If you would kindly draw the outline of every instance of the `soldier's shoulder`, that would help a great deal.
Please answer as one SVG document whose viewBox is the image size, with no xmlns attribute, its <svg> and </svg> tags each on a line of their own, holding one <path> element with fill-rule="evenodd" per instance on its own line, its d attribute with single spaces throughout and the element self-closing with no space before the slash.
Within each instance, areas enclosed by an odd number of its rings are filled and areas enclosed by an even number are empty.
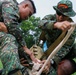
<svg viewBox="0 0 76 75">
<path fill-rule="evenodd" d="M 9 2 L 11 4 L 17 4 L 19 3 L 15 0 L 0 0 L 0 3 L 5 3 L 5 4 Z"/>
<path fill-rule="evenodd" d="M 51 20 L 56 18 L 56 15 L 54 14 L 51 14 L 44 16 L 43 20 L 44 19 Z"/>
</svg>

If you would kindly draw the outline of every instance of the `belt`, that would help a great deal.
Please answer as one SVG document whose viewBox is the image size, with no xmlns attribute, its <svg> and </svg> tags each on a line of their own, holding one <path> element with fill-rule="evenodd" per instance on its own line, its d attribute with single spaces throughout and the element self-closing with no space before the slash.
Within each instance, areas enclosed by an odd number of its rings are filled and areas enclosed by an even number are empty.
<svg viewBox="0 0 76 75">
<path fill-rule="evenodd" d="M 16 69 L 11 71 L 7 74 L 10 75 L 22 75 L 22 73 L 20 69 Z"/>
</svg>

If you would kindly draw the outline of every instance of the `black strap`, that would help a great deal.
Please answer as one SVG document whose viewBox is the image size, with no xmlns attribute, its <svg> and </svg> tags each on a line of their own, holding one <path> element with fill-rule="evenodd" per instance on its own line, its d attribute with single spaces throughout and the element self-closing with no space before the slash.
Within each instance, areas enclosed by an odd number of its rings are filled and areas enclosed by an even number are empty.
<svg viewBox="0 0 76 75">
<path fill-rule="evenodd" d="M 10 75 L 11 75 L 17 72 L 18 71 L 20 70 L 18 69 L 16 69 L 11 71 L 7 74 Z"/>
<path fill-rule="evenodd" d="M 2 69 L 0 69 L 0 75 L 2 74 Z"/>
</svg>

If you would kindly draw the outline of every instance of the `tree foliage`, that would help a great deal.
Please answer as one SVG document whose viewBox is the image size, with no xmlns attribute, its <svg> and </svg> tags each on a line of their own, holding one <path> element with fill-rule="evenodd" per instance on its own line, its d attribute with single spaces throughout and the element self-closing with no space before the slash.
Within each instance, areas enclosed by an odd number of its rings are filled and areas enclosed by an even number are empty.
<svg viewBox="0 0 76 75">
<path fill-rule="evenodd" d="M 34 44 L 36 43 L 39 37 L 40 33 L 40 31 L 38 27 L 38 22 L 40 19 L 40 17 L 31 16 L 28 20 L 26 20 L 21 23 L 21 27 L 24 32 L 24 36 L 26 43 L 29 48 Z"/>
</svg>

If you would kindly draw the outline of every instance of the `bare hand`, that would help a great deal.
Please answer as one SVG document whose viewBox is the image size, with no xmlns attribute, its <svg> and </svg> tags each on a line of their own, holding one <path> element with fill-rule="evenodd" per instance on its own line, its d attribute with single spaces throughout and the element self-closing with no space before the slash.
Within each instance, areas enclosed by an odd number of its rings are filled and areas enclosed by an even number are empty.
<svg viewBox="0 0 76 75">
<path fill-rule="evenodd" d="M 8 32 L 7 28 L 3 22 L 0 22 L 0 31 L 4 32 Z"/>
<path fill-rule="evenodd" d="M 44 66 L 43 73 L 47 74 L 49 72 L 51 65 L 50 60 L 45 67 Z M 43 60 L 42 63 L 44 64 L 46 61 L 47 60 Z"/>
<path fill-rule="evenodd" d="M 57 22 L 54 24 L 54 28 L 57 28 L 63 30 L 61 31 L 66 31 L 71 28 L 71 26 L 70 22 L 66 21 L 62 21 L 64 22 Z"/>
<path fill-rule="evenodd" d="M 41 63 L 41 61 L 37 58 L 35 58 L 34 54 L 31 54 L 30 57 L 31 58 L 33 62 L 38 63 L 36 62 Z"/>
<path fill-rule="evenodd" d="M 21 58 L 20 61 L 23 66 L 28 67 L 30 65 L 25 63 L 28 61 L 23 58 Z"/>
</svg>

